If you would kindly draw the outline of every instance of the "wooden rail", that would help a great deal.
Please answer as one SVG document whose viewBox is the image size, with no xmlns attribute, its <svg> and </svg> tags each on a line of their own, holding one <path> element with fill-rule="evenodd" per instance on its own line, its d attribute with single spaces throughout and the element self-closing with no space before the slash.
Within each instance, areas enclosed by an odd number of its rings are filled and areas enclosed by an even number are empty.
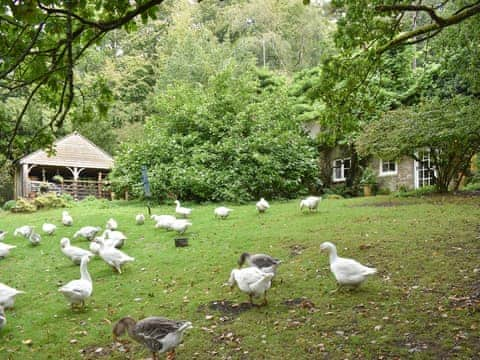
<svg viewBox="0 0 480 360">
<path fill-rule="evenodd" d="M 111 192 L 106 185 L 108 185 L 109 181 L 79 180 L 76 181 L 72 180 L 64 180 L 63 183 L 59 183 L 36 181 L 29 180 L 28 185 L 28 192 L 31 196 L 35 196 L 39 194 L 43 191 L 54 192 L 59 195 L 64 194 L 68 194 L 76 199 L 80 200 L 88 196 L 94 196 L 98 198 L 104 198 L 111 199 Z"/>
</svg>

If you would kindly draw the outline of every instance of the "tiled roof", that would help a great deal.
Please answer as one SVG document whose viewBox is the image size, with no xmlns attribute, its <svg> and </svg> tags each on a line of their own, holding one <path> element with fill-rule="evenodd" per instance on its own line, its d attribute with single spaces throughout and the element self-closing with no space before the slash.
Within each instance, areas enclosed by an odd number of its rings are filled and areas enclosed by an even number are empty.
<svg viewBox="0 0 480 360">
<path fill-rule="evenodd" d="M 27 155 L 20 160 L 20 164 L 30 164 L 50 166 L 59 166 L 85 168 L 102 169 L 112 169 L 114 160 L 110 155 L 81 135 L 75 132 L 67 136 L 58 140 L 54 144 L 55 154 L 49 156 L 45 150 L 39 150 Z"/>
</svg>

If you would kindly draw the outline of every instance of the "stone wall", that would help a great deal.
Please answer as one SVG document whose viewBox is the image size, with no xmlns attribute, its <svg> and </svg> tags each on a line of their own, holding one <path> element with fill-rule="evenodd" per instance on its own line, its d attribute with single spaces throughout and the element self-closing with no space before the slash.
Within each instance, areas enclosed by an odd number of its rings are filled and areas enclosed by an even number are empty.
<svg viewBox="0 0 480 360">
<path fill-rule="evenodd" d="M 408 189 L 415 189 L 414 164 L 414 160 L 407 157 L 403 157 L 397 161 L 397 173 L 390 175 L 384 175 L 380 176 L 380 159 L 376 158 L 373 158 L 370 165 L 375 172 L 377 176 L 378 184 L 380 189 L 388 189 L 391 191 L 397 191 L 400 187 L 405 187 Z"/>
<path fill-rule="evenodd" d="M 415 189 L 415 179 L 414 172 L 415 163 L 412 158 L 404 157 L 397 161 L 397 174 L 385 175 L 380 176 L 380 159 L 372 157 L 368 165 L 373 169 L 377 177 L 378 185 L 380 189 L 388 189 L 391 191 L 397 191 L 399 188 L 404 187 L 408 189 Z M 333 148 L 322 152 L 319 159 L 320 171 L 320 176 L 323 182 L 328 186 L 333 186 L 343 184 L 345 182 L 332 182 L 332 164 L 334 159 L 349 157 L 348 148 L 344 146 L 337 146 Z"/>
</svg>

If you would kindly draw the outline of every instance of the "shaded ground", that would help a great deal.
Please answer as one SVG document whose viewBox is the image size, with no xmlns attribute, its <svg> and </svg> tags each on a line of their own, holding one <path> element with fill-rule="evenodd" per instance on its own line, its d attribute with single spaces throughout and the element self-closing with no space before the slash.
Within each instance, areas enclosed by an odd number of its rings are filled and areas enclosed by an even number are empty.
<svg viewBox="0 0 480 360">
<path fill-rule="evenodd" d="M 205 312 L 207 309 L 219 312 L 224 315 L 228 315 L 232 318 L 240 314 L 253 308 L 259 307 L 258 305 L 247 302 L 237 303 L 231 301 L 225 300 L 216 300 L 206 304 L 200 305 L 196 310 L 200 312 Z"/>
</svg>

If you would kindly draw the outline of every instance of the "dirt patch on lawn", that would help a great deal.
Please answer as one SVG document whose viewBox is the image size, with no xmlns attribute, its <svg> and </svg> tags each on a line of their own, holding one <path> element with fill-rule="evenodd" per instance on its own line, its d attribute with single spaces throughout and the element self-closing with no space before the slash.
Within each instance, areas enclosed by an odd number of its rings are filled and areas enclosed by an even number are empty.
<svg viewBox="0 0 480 360">
<path fill-rule="evenodd" d="M 355 207 L 394 207 L 405 206 L 416 205 L 420 202 L 416 201 L 407 202 L 393 201 L 386 201 L 384 202 L 366 203 L 355 205 Z"/>
<path fill-rule="evenodd" d="M 449 300 L 452 305 L 457 308 L 464 308 L 473 309 L 473 311 L 480 312 L 480 281 L 475 283 L 470 287 L 471 291 L 469 295 L 463 296 L 449 296 Z"/>
<path fill-rule="evenodd" d="M 93 345 L 80 350 L 79 351 L 83 359 L 96 359 L 105 357 L 110 358 L 113 353 L 123 354 L 125 359 L 134 359 L 133 349 L 132 349 L 135 345 L 129 342 L 123 343 L 114 343 L 99 345 Z"/>
<path fill-rule="evenodd" d="M 453 192 L 453 195 L 463 197 L 480 197 L 480 190 L 473 190 L 467 191 L 469 190 L 465 190 L 463 191 L 459 191 Z"/>
<path fill-rule="evenodd" d="M 203 304 L 198 307 L 197 311 L 201 312 L 205 312 L 207 309 L 220 312 L 221 314 L 228 315 L 231 317 L 237 316 L 244 312 L 260 306 L 246 302 L 240 303 L 236 303 L 226 300 L 216 300 L 207 304 Z"/>
<path fill-rule="evenodd" d="M 305 246 L 299 244 L 295 244 L 290 246 L 289 247 L 290 251 L 291 249 L 290 256 L 292 257 L 296 256 L 301 255 L 306 248 Z"/>
<path fill-rule="evenodd" d="M 301 298 L 288 299 L 283 302 L 283 304 L 290 308 L 294 308 L 299 307 L 297 308 L 311 309 L 315 309 L 315 305 L 312 301 L 305 297 L 299 297 Z"/>
</svg>

